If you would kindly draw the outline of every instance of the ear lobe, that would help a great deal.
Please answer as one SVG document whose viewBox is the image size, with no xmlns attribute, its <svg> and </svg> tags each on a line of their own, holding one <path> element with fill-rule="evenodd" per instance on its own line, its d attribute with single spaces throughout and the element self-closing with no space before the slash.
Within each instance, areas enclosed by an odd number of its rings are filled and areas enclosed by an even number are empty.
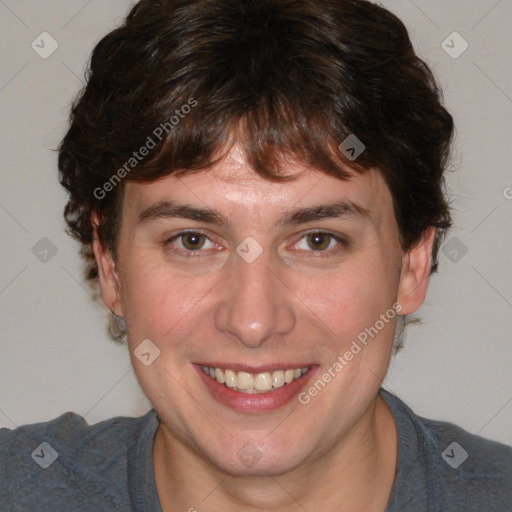
<svg viewBox="0 0 512 512">
<path fill-rule="evenodd" d="M 119 277 L 116 268 L 116 264 L 110 251 L 104 249 L 100 241 L 97 231 L 97 227 L 99 223 L 97 213 L 92 213 L 91 220 L 93 227 L 93 237 L 92 248 L 98 269 L 98 273 L 100 290 L 103 301 L 106 307 L 116 315 L 120 317 L 123 317 L 119 288 Z"/>
<path fill-rule="evenodd" d="M 432 257 L 432 250 L 435 233 L 435 227 L 429 227 L 423 234 L 418 243 L 414 246 L 403 256 L 397 302 L 402 305 L 400 315 L 406 315 L 414 312 L 423 304 L 426 295 L 430 273 Z"/>
</svg>

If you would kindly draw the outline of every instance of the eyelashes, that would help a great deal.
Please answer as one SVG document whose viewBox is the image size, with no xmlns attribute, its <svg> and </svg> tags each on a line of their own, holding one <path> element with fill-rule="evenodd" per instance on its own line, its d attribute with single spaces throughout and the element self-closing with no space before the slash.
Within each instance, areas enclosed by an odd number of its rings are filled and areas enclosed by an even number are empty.
<svg viewBox="0 0 512 512">
<path fill-rule="evenodd" d="M 177 242 L 181 245 L 180 250 L 187 252 L 196 252 L 202 249 L 208 240 L 211 244 L 215 244 L 205 234 L 197 231 L 185 231 L 187 232 L 182 232 L 174 236 L 165 242 L 165 246 L 166 245 Z"/>
<path fill-rule="evenodd" d="M 322 256 L 327 256 L 345 249 L 349 246 L 347 238 L 328 231 L 316 229 L 303 233 L 290 245 L 286 248 L 292 247 L 292 252 L 302 253 L 306 254 L 311 253 L 308 257 Z M 219 252 L 225 248 L 212 240 L 207 233 L 198 229 L 181 231 L 168 238 L 163 241 L 163 246 L 180 255 L 188 257 L 206 256 L 204 253 Z"/>
</svg>

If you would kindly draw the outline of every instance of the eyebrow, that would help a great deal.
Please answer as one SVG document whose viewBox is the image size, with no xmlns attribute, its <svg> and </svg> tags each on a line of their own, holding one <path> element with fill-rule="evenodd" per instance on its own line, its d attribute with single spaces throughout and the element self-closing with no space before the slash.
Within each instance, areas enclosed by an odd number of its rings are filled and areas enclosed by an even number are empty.
<svg viewBox="0 0 512 512">
<path fill-rule="evenodd" d="M 337 202 L 321 205 L 315 205 L 302 208 L 298 208 L 284 214 L 278 221 L 278 225 L 295 225 L 328 218 L 353 217 L 370 218 L 370 211 L 351 201 L 345 200 Z"/>
<path fill-rule="evenodd" d="M 184 218 L 214 225 L 221 226 L 228 226 L 229 223 L 226 217 L 219 212 L 212 209 L 180 204 L 170 201 L 160 201 L 148 207 L 139 214 L 138 220 L 138 224 L 142 224 L 152 220 L 172 218 Z M 296 225 L 328 218 L 338 218 L 347 216 L 352 217 L 370 217 L 370 211 L 351 201 L 345 200 L 337 202 L 294 209 L 284 213 L 278 220 L 277 224 L 282 226 L 289 225 Z"/>
</svg>

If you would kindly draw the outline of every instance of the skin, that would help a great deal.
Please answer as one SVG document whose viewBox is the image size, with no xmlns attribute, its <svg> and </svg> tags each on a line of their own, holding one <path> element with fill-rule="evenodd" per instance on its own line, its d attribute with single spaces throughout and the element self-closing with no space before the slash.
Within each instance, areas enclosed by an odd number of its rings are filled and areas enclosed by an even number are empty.
<svg viewBox="0 0 512 512">
<path fill-rule="evenodd" d="M 282 363 L 283 368 L 297 368 L 313 363 L 319 376 L 350 348 L 352 341 L 398 301 L 401 314 L 413 313 L 423 302 L 427 289 L 434 229 L 427 230 L 419 243 L 406 253 L 401 250 L 390 192 L 380 174 L 374 169 L 342 181 L 295 162 L 286 170 L 296 178 L 288 183 L 270 183 L 252 171 L 236 148 L 213 169 L 177 178 L 172 175 L 150 183 L 126 183 L 116 263 L 95 237 L 93 248 L 99 268 L 100 288 L 106 306 L 127 322 L 129 352 L 137 379 L 161 419 L 153 445 L 155 479 L 163 512 L 174 510 L 225 511 L 274 511 L 309 510 L 384 511 L 390 495 L 396 470 L 397 444 L 394 418 L 377 394 L 391 358 L 395 324 L 393 319 L 305 406 L 295 398 L 284 406 L 270 412 L 240 412 L 218 402 L 208 392 L 192 363 L 215 361 L 256 365 Z M 183 218 L 161 218 L 138 222 L 141 211 L 163 200 L 219 211 L 229 221 L 225 227 Z M 366 215 L 348 215 L 283 226 L 277 220 L 291 209 L 342 201 L 349 201 L 368 211 Z M 162 351 L 152 364 L 145 366 L 133 354 L 143 339 L 150 339 Z M 249 264 L 237 254 L 236 247 L 249 235 L 263 248 L 262 254 Z M 179 238 L 164 244 L 183 229 L 201 230 L 208 237 L 200 250 L 190 251 L 190 239 Z M 248 467 L 237 454 L 248 442 L 257 448 L 260 459 Z M 311 242 L 305 232 L 324 230 L 349 240 L 346 246 L 329 237 Z"/>
</svg>

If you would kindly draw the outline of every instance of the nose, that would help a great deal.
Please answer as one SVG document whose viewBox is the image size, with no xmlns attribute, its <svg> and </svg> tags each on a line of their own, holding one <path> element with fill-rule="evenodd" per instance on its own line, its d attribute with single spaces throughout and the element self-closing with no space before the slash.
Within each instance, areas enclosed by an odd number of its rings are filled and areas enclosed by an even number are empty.
<svg viewBox="0 0 512 512">
<path fill-rule="evenodd" d="M 248 263 L 236 254 L 233 255 L 234 260 L 232 269 L 223 283 L 224 288 L 215 312 L 215 325 L 219 331 L 233 335 L 242 343 L 249 348 L 257 348 L 266 342 L 279 335 L 283 335 L 292 331 L 296 323 L 296 318 L 293 308 L 293 295 L 279 276 L 276 270 L 271 269 L 269 260 L 263 252 L 255 261 Z"/>
</svg>

